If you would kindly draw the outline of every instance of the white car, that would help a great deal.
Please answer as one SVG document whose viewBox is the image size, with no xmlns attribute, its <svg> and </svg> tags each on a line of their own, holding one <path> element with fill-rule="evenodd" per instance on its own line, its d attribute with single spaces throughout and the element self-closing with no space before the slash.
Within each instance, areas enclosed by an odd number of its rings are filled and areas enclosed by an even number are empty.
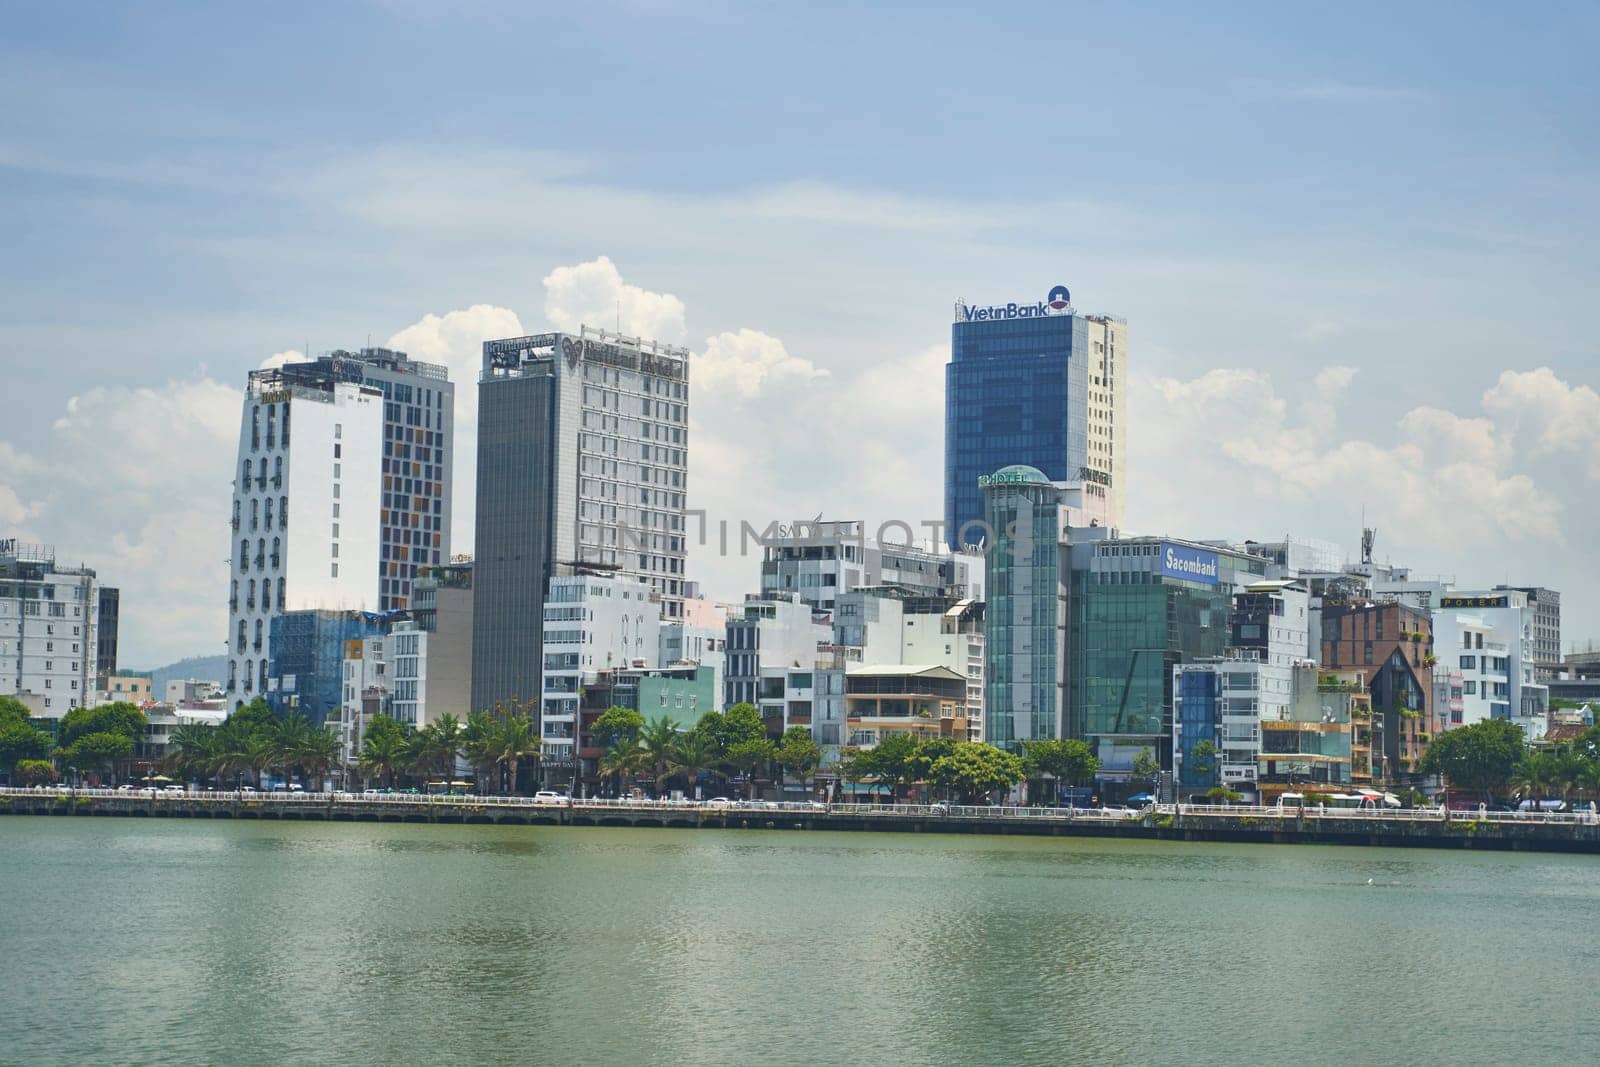
<svg viewBox="0 0 1600 1067">
<path fill-rule="evenodd" d="M 733 806 L 733 802 L 730 798 L 724 797 L 715 797 L 704 801 L 704 806 L 711 808 L 722 809 L 726 809 Z"/>
<path fill-rule="evenodd" d="M 567 795 L 552 791 L 539 791 L 534 794 L 533 801 L 534 805 L 551 805 L 564 806 L 570 804 L 570 799 Z"/>
</svg>

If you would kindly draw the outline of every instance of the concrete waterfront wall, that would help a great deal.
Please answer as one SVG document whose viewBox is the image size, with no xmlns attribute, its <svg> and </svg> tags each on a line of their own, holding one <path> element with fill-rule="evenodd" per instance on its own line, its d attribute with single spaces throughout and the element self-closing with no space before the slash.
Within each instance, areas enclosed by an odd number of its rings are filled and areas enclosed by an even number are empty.
<svg viewBox="0 0 1600 1067">
<path fill-rule="evenodd" d="M 282 799 L 195 795 L 102 794 L 92 795 L 18 792 L 0 794 L 0 814 L 82 817 L 232 819 L 522 825 L 811 830 L 858 832 L 939 833 L 1296 844 L 1321 844 L 1600 853 L 1600 822 L 1456 817 L 1447 820 L 1418 813 L 1412 818 L 1280 814 L 1150 811 L 1136 817 L 1053 814 L 1009 815 L 906 813 L 890 808 L 830 810 L 767 810 L 762 808 L 594 804 L 539 806 L 487 798 L 452 798 L 443 802 L 424 797 L 371 800 L 358 797 Z"/>
</svg>

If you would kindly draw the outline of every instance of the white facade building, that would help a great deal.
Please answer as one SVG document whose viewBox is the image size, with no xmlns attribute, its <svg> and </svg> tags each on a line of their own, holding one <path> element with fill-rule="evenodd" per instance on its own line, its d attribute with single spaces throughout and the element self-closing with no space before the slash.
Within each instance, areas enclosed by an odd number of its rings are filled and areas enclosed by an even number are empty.
<svg viewBox="0 0 1600 1067">
<path fill-rule="evenodd" d="M 287 611 L 310 609 L 373 609 L 378 602 L 379 524 L 382 486 L 381 459 L 383 401 L 381 392 L 356 384 L 338 383 L 325 390 L 260 381 L 253 376 L 246 394 L 233 499 L 234 550 L 229 595 L 229 676 L 224 686 L 236 706 L 266 692 L 271 655 L 271 621 Z"/>
<path fill-rule="evenodd" d="M 661 667 L 694 664 L 711 668 L 715 693 L 719 701 L 723 697 L 726 674 L 726 627 L 728 606 L 699 597 L 684 599 L 682 619 L 662 621 L 660 632 L 660 650 L 658 660 Z"/>
<path fill-rule="evenodd" d="M 247 385 L 241 421 L 231 522 L 233 539 L 228 631 L 229 677 L 223 684 L 235 706 L 263 692 L 268 684 L 272 619 L 287 611 L 317 609 L 382 611 L 407 607 L 417 568 L 448 561 L 454 392 L 443 367 L 417 362 L 385 349 L 365 349 L 358 353 L 337 352 L 318 360 L 252 372 Z"/>
<path fill-rule="evenodd" d="M 0 539 L 0 694 L 18 696 L 39 717 L 60 718 L 74 708 L 91 704 L 95 679 L 98 600 L 94 570 L 58 565 L 53 547 Z"/>
<path fill-rule="evenodd" d="M 840 595 L 861 587 L 890 585 L 928 594 L 947 594 L 979 600 L 983 598 L 984 561 L 981 552 L 952 552 L 941 545 L 885 544 L 868 535 L 861 521 L 829 521 L 779 526 L 775 535 L 764 538 L 761 578 L 762 593 L 794 593 L 806 602 L 828 611 L 834 607 Z"/>
<path fill-rule="evenodd" d="M 833 629 L 830 619 L 794 594 L 779 594 L 766 597 L 753 595 L 728 615 L 726 651 L 725 707 L 740 703 L 759 704 L 763 678 L 775 677 L 774 672 L 795 669 L 804 674 L 816 670 L 820 656 L 819 649 L 831 643 Z"/>
<path fill-rule="evenodd" d="M 389 677 L 385 660 L 385 637 L 370 637 L 346 642 L 342 662 L 341 702 L 337 717 L 329 716 L 326 726 L 340 737 L 342 762 L 352 766 L 359 758 L 366 726 L 374 715 L 384 712 L 389 702 Z"/>
<path fill-rule="evenodd" d="M 586 572 L 552 577 L 545 597 L 543 627 L 544 655 L 541 688 L 541 735 L 547 764 L 561 765 L 575 757 L 580 688 L 600 670 L 658 667 L 662 603 L 651 582 L 640 576 L 617 573 Z"/>
<path fill-rule="evenodd" d="M 1461 676 L 1462 695 L 1459 717 L 1452 706 L 1448 726 L 1469 725 L 1492 717 L 1516 722 L 1532 741 L 1543 737 L 1547 725 L 1550 689 L 1538 681 L 1536 609 L 1527 593 L 1519 590 L 1496 590 L 1485 592 L 1452 592 L 1442 595 L 1433 611 L 1434 653 L 1441 668 Z"/>
</svg>

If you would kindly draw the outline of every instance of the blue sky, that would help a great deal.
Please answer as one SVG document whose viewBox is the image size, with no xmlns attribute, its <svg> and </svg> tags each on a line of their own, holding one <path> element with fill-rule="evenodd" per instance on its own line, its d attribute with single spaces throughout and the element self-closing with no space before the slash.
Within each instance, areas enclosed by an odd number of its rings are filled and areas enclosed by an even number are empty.
<svg viewBox="0 0 1600 1067">
<path fill-rule="evenodd" d="M 1583 552 L 1600 452 L 1590 418 L 1596 352 L 1587 320 L 1596 280 L 1597 7 L 1547 4 L 1530 13 L 1489 5 L 1036 5 L 921 7 L 699 3 L 454 6 L 400 2 L 217 10 L 218 5 L 5 6 L 0 59 L 0 361 L 14 404 L 0 433 L 0 527 L 53 541 L 132 589 L 130 663 L 220 646 L 224 512 L 233 397 L 246 371 L 273 353 L 383 342 L 435 314 L 447 327 L 405 335 L 466 373 L 479 329 L 539 325 L 572 313 L 551 273 L 609 257 L 578 289 L 598 308 L 609 284 L 677 297 L 681 314 L 639 300 L 640 321 L 707 355 L 691 498 L 712 511 L 880 516 L 938 513 L 940 365 L 952 301 L 1033 298 L 1061 280 L 1084 307 L 1129 318 L 1135 374 L 1130 526 L 1201 536 L 1323 536 L 1352 545 L 1363 506 L 1395 560 L 1472 583 L 1525 578 L 1571 591 L 1569 638 L 1600 632 Z M 703 560 L 712 592 L 738 596 L 753 563 Z"/>
</svg>

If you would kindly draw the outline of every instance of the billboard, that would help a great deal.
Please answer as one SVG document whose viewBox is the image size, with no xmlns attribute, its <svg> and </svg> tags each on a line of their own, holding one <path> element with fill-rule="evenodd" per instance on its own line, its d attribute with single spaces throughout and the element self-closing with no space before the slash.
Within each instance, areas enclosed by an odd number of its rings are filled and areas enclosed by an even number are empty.
<svg viewBox="0 0 1600 1067">
<path fill-rule="evenodd" d="M 1164 543 L 1162 547 L 1161 574 L 1166 577 L 1215 585 L 1219 583 L 1219 556 L 1212 551 L 1169 543 Z"/>
</svg>

